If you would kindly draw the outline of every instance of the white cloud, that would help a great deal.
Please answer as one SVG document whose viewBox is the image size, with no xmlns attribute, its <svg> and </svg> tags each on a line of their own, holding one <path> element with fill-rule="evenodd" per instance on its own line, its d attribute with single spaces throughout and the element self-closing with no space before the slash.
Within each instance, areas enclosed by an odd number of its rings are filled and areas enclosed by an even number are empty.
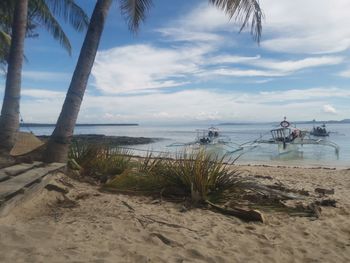
<svg viewBox="0 0 350 263">
<path fill-rule="evenodd" d="M 289 102 L 296 101 L 304 100 L 304 101 L 328 99 L 333 98 L 350 98 L 350 90 L 346 89 L 341 89 L 334 87 L 323 87 L 319 88 L 299 89 L 292 89 L 284 91 L 279 90 L 277 91 L 261 91 L 254 97 L 251 96 L 247 99 L 251 100 L 252 99 L 257 102 L 268 103 L 280 102 L 284 102 L 289 101 Z"/>
<path fill-rule="evenodd" d="M 195 82 L 204 82 L 211 78 L 220 81 L 220 77 L 226 81 L 230 77 L 237 78 L 268 77 L 270 82 L 274 78 L 291 75 L 306 69 L 336 65 L 343 63 L 344 56 L 311 56 L 295 59 L 271 59 L 255 53 L 248 56 L 233 53 L 236 49 L 224 53 L 220 52 L 223 46 L 231 48 L 233 44 L 231 33 L 239 31 L 235 21 L 230 22 L 223 12 L 206 3 L 201 4 L 178 19 L 174 20 L 163 27 L 154 30 L 164 36 L 167 43 L 166 47 L 160 47 L 155 44 L 132 45 L 114 48 L 98 52 L 92 74 L 95 79 L 95 86 L 100 90 L 106 93 L 132 93 L 136 91 L 146 91 L 150 89 L 158 89 L 181 86 Z M 330 34 L 339 31 L 333 30 L 343 18 L 336 17 L 335 13 L 324 8 L 330 6 L 329 0 L 311 0 L 306 5 L 299 0 L 295 1 L 283 0 L 278 2 L 266 0 L 260 3 L 266 13 L 266 35 L 269 39 L 263 42 L 263 47 L 269 46 L 267 41 L 275 41 L 280 38 L 294 37 L 295 41 L 290 42 L 291 48 L 295 49 L 294 45 L 311 45 L 320 50 L 321 43 L 331 44 L 339 48 L 342 42 L 338 37 L 336 43 L 332 40 L 332 36 L 325 37 L 320 27 L 331 22 Z M 325 41 L 319 40 L 318 46 L 307 38 L 317 38 L 320 31 Z M 318 4 L 322 7 L 316 12 L 310 12 L 310 4 Z M 337 11 L 346 4 L 343 0 L 335 5 Z M 294 19 L 301 17 L 299 13 L 300 6 L 303 6 L 302 15 L 302 20 Z M 271 44 L 275 49 L 279 49 L 279 45 Z M 316 22 L 312 20 L 317 18 L 321 21 Z M 325 22 L 321 19 L 326 15 Z M 345 15 L 342 10 L 340 16 Z M 320 16 L 319 12 L 323 12 Z"/>
<path fill-rule="evenodd" d="M 207 59 L 206 62 L 208 64 L 217 64 L 236 63 L 234 64 L 241 63 L 247 63 L 256 61 L 260 59 L 262 57 L 259 55 L 251 57 L 232 55 L 220 55 L 218 56 L 214 56 Z"/>
<path fill-rule="evenodd" d="M 350 29 L 348 21 L 348 11 L 350 8 L 350 1 L 346 0 L 281 0 L 277 1 L 273 0 L 261 0 L 260 4 L 264 12 L 265 18 L 263 21 L 263 40 L 261 43 L 261 47 L 274 51 L 290 53 L 318 54 L 333 53 L 344 51 L 350 48 Z M 223 12 L 212 6 L 205 4 L 201 4 L 187 14 L 165 27 L 158 30 L 165 36 L 178 41 L 208 41 L 215 42 L 219 45 L 229 45 L 234 43 L 232 34 L 239 31 L 239 24 L 225 16 Z"/>
<path fill-rule="evenodd" d="M 54 99 L 61 98 L 61 99 L 65 97 L 65 93 L 60 91 L 56 91 L 39 89 L 24 89 L 21 91 L 22 95 L 34 98 L 45 99 Z"/>
<path fill-rule="evenodd" d="M 184 28 L 189 28 L 193 30 L 204 31 L 216 31 L 221 29 L 226 30 L 230 28 L 233 31 L 234 24 L 224 12 L 218 9 L 213 6 L 205 3 L 199 5 L 181 18 L 176 23 Z"/>
<path fill-rule="evenodd" d="M 348 19 L 348 11 L 350 8 L 350 1 L 346 0 L 292 0 L 281 0 L 277 1 L 273 0 L 262 0 L 260 3 L 264 11 L 266 19 L 263 27 L 265 40 L 261 42 L 262 47 L 275 51 L 291 53 L 307 53 L 312 54 L 341 52 L 350 48 L 350 29 Z"/>
<path fill-rule="evenodd" d="M 100 90 L 107 93 L 128 93 L 143 90 L 166 88 L 180 86 L 196 81 L 204 81 L 211 77 L 225 76 L 238 77 L 280 77 L 292 74 L 303 69 L 334 65 L 342 63 L 344 58 L 340 56 L 326 56 L 312 57 L 295 60 L 287 60 L 265 59 L 258 55 L 252 57 L 233 55 L 214 55 L 216 50 L 213 46 L 201 44 L 184 45 L 175 47 L 161 47 L 163 48 L 143 44 L 145 45 L 133 45 L 114 48 L 107 50 L 98 52 L 92 73 L 95 79 L 96 87 Z M 245 65 L 251 68 L 241 69 L 239 65 Z"/>
<path fill-rule="evenodd" d="M 268 59 L 261 58 L 260 56 L 252 57 L 226 56 L 221 56 L 210 59 L 208 63 L 213 63 L 214 65 L 216 60 L 218 63 L 242 64 L 262 68 L 268 70 L 254 69 L 247 69 L 243 70 L 238 68 L 232 68 L 222 67 L 219 69 L 213 70 L 207 73 L 202 73 L 202 75 L 208 74 L 229 76 L 244 77 L 276 77 L 290 75 L 295 72 L 305 69 L 310 68 L 325 66 L 336 65 L 342 63 L 344 60 L 344 58 L 339 56 L 326 56 L 314 57 L 306 58 L 298 60 L 287 60 L 283 61 Z"/>
<path fill-rule="evenodd" d="M 302 70 L 302 69 L 315 67 L 324 66 L 336 65 L 342 63 L 344 60 L 344 58 L 339 56 L 321 56 L 319 57 L 311 57 L 298 60 L 290 60 L 282 61 L 263 59 L 255 61 L 253 61 L 253 64 L 260 67 L 265 68 L 276 70 L 282 72 L 292 72 Z"/>
<path fill-rule="evenodd" d="M 214 75 L 228 76 L 241 77 L 276 77 L 286 75 L 281 73 L 272 71 L 259 70 L 251 69 L 247 70 L 243 70 L 236 68 L 220 68 L 222 69 L 218 69 L 202 73 L 202 75 L 209 75 L 207 74 Z"/>
<path fill-rule="evenodd" d="M 57 81 L 68 80 L 71 76 L 67 73 L 57 72 L 39 71 L 22 71 L 22 76 L 25 78 L 33 80 L 53 81 Z"/>
<path fill-rule="evenodd" d="M 132 45 L 128 46 L 120 47 L 98 52 L 92 73 L 95 78 L 97 88 L 105 92 L 113 93 L 128 92 L 135 90 L 141 90 L 172 87 L 182 85 L 188 81 L 185 77 L 188 77 L 200 71 L 199 66 L 202 62 L 204 54 L 210 51 L 211 47 L 205 45 L 176 48 L 159 48 L 148 45 Z"/>
<path fill-rule="evenodd" d="M 339 76 L 346 78 L 350 78 L 350 69 L 349 69 L 342 71 L 338 73 L 338 77 Z"/>
<path fill-rule="evenodd" d="M 171 122 L 212 121 L 269 121 L 278 120 L 286 115 L 293 120 L 299 120 L 324 119 L 324 113 L 337 113 L 338 118 L 345 118 L 350 114 L 350 110 L 345 108 L 338 112 L 331 105 L 335 100 L 350 98 L 350 91 L 344 89 L 324 87 L 300 90 L 296 89 L 287 91 L 278 90 L 273 92 L 267 91 L 258 93 L 237 91 L 221 92 L 206 90 L 188 90 L 172 93 L 155 93 L 144 95 L 121 96 L 113 95 L 98 96 L 86 93 L 79 117 L 79 122 Z M 22 115 L 26 121 L 43 122 L 55 122 L 62 106 L 64 92 L 58 96 L 48 97 L 35 97 L 21 101 Z M 43 93 L 48 95 L 51 90 Z M 321 113 L 320 109 L 325 109 Z"/>
<path fill-rule="evenodd" d="M 184 28 L 178 27 L 174 28 L 172 27 L 168 27 L 170 28 L 165 28 L 157 29 L 156 32 L 160 32 L 163 36 L 168 38 L 172 41 L 176 41 L 201 42 L 212 42 L 214 43 L 224 41 L 224 37 L 219 35 L 219 34 L 207 32 L 203 32 L 189 31 L 188 28 Z"/>
<path fill-rule="evenodd" d="M 331 105 L 327 104 L 328 105 L 324 105 L 323 108 L 323 112 L 326 113 L 333 114 L 337 114 L 337 110 Z"/>
<path fill-rule="evenodd" d="M 174 41 L 183 41 L 212 42 L 216 42 L 217 44 L 224 43 L 227 45 L 228 42 L 223 40 L 227 37 L 226 36 L 217 32 L 218 30 L 231 31 L 235 28 L 236 31 L 238 31 L 233 22 L 230 22 L 229 18 L 221 11 L 211 5 L 205 3 L 199 5 L 195 8 L 180 18 L 174 21 L 167 26 L 156 30 L 158 32 Z"/>
</svg>

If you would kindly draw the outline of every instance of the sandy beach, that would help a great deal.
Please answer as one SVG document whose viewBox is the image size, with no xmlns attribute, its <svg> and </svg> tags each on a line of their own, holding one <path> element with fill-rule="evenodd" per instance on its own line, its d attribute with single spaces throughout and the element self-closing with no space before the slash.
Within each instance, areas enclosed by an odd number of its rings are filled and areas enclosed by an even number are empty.
<svg viewBox="0 0 350 263">
<path fill-rule="evenodd" d="M 322 207 L 322 216 L 316 220 L 305 217 L 293 217 L 281 212 L 264 212 L 266 223 L 246 223 L 236 218 L 201 209 L 192 209 L 184 212 L 181 204 L 164 202 L 141 196 L 134 197 L 118 194 L 102 193 L 94 186 L 73 180 L 63 174 L 56 176 L 52 183 L 70 191 L 66 195 L 71 201 L 65 201 L 62 193 L 45 189 L 32 200 L 14 209 L 10 215 L 0 219 L 0 262 L 338 262 L 350 262 L 350 170 L 341 170 L 269 167 L 261 166 L 241 166 L 249 175 L 257 177 L 262 181 L 279 181 L 293 189 L 304 189 L 315 195 L 314 189 L 318 187 L 334 189 L 335 193 L 330 196 L 337 201 L 337 207 Z"/>
</svg>

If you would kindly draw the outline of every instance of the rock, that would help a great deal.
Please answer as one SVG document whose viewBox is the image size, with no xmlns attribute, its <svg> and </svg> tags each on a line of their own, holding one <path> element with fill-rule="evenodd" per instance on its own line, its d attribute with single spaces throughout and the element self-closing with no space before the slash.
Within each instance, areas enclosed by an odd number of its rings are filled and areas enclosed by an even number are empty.
<svg viewBox="0 0 350 263">
<path fill-rule="evenodd" d="M 79 135 L 74 135 L 72 139 L 73 143 L 75 141 L 80 141 L 91 144 L 104 144 L 112 146 L 115 146 L 124 145 L 122 146 L 129 145 L 147 144 L 152 143 L 161 140 L 160 138 L 134 137 L 122 136 L 108 136 L 100 134 L 81 134 Z M 48 140 L 49 136 L 37 136 L 42 140 Z"/>
</svg>

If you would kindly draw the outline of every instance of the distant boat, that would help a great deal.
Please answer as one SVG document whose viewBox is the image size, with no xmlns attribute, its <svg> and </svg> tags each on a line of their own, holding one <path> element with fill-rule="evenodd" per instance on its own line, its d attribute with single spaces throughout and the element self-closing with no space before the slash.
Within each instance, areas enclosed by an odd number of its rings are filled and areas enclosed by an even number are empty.
<svg viewBox="0 0 350 263">
<path fill-rule="evenodd" d="M 310 135 L 316 136 L 319 137 L 324 137 L 329 136 L 329 132 L 326 130 L 326 126 L 324 123 L 320 126 L 315 127 L 314 125 L 312 132 L 311 130 Z"/>
<path fill-rule="evenodd" d="M 334 148 L 337 157 L 339 153 L 339 146 L 333 142 L 327 140 L 319 139 L 312 139 L 306 137 L 308 133 L 306 130 L 301 130 L 290 126 L 290 123 L 285 119 L 280 123 L 280 127 L 270 130 L 272 137 L 268 140 L 259 139 L 250 143 L 257 144 L 277 144 L 279 153 L 283 154 L 295 151 L 297 151 L 297 146 L 310 145 L 317 145 L 328 146 Z"/>
<path fill-rule="evenodd" d="M 214 127 L 211 127 L 207 130 L 203 130 L 197 129 L 197 136 L 196 143 L 198 143 L 202 145 L 212 144 L 216 144 L 222 142 L 219 138 L 219 129 L 218 129 Z"/>
<path fill-rule="evenodd" d="M 196 129 L 197 134 L 195 140 L 190 142 L 184 143 L 172 143 L 166 147 L 188 147 L 193 150 L 205 149 L 206 152 L 217 154 L 221 153 L 226 154 L 232 153 L 237 151 L 241 151 L 243 148 L 238 144 L 231 142 L 230 138 L 226 137 L 227 136 L 222 136 L 218 128 L 214 127 L 211 127 L 207 129 Z"/>
</svg>

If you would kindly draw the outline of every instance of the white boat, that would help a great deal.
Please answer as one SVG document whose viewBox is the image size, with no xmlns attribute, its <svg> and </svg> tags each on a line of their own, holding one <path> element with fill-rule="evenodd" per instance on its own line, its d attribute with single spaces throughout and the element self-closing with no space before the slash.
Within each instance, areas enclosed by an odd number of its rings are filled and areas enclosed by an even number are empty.
<svg viewBox="0 0 350 263">
<path fill-rule="evenodd" d="M 261 139 L 254 141 L 255 144 L 277 144 L 279 153 L 282 154 L 299 150 L 298 146 L 309 145 L 318 145 L 332 147 L 337 155 L 339 154 L 339 146 L 335 143 L 331 141 L 322 139 L 315 139 L 308 137 L 308 131 L 299 129 L 291 126 L 289 122 L 285 118 L 280 124 L 280 128 L 273 129 L 270 131 L 272 136 L 269 140 L 265 140 Z"/>
</svg>

